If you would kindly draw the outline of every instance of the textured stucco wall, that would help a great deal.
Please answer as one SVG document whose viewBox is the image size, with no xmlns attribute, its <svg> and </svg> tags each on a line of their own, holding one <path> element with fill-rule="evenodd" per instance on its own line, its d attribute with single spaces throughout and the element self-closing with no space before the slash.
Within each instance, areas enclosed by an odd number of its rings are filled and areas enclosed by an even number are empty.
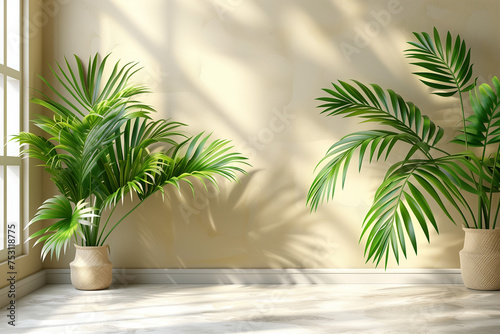
<svg viewBox="0 0 500 334">
<path fill-rule="evenodd" d="M 324 205 L 314 214 L 310 214 L 305 202 L 308 188 L 313 179 L 313 169 L 331 144 L 349 132 L 367 127 L 356 125 L 356 121 L 320 116 L 315 99 L 331 81 L 354 79 L 392 89 L 419 106 L 422 111 L 447 130 L 449 140 L 459 119 L 458 100 L 430 96 L 426 87 L 409 74 L 415 70 L 401 54 L 414 31 L 431 31 L 435 25 L 443 33 L 449 30 L 465 38 L 472 51 L 476 74 L 481 82 L 500 72 L 498 60 L 499 3 L 493 0 L 483 1 L 448 0 L 440 1 L 382 0 L 373 1 L 225 0 L 204 1 L 188 0 L 151 0 L 145 1 L 117 0 L 76 0 L 63 4 L 44 29 L 44 62 L 51 63 L 73 54 L 86 57 L 97 52 L 104 54 L 111 52 L 114 60 L 139 61 L 144 68 L 135 78 L 151 86 L 152 93 L 144 98 L 158 109 L 156 117 L 171 118 L 189 124 L 191 133 L 203 131 L 213 132 L 215 137 L 232 139 L 237 149 L 250 156 L 253 166 L 237 185 L 222 181 L 220 194 L 200 191 L 194 199 L 187 187 L 182 190 L 182 198 L 175 190 L 167 189 L 168 198 L 164 203 L 160 196 L 150 199 L 115 231 L 110 239 L 112 261 L 116 268 L 193 268 L 212 267 L 235 268 L 372 268 L 363 259 L 363 243 L 358 244 L 362 221 L 388 165 L 383 162 L 368 166 L 358 175 L 356 166 L 351 170 L 345 190 L 331 203 Z M 418 256 L 411 254 L 400 268 L 455 268 L 459 266 L 458 253 L 462 245 L 463 231 L 438 213 L 441 235 L 432 234 L 430 246 L 421 235 Z M 62 260 L 44 263 L 46 268 L 66 268 L 74 255 L 71 250 Z M 50 196 L 53 189 L 46 182 L 45 197 Z"/>
</svg>

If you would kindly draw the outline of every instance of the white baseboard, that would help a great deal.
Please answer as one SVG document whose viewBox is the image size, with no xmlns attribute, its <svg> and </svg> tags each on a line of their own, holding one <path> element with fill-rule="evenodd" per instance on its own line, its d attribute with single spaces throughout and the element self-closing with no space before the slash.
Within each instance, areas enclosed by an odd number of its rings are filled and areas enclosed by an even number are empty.
<svg viewBox="0 0 500 334">
<path fill-rule="evenodd" d="M 43 286 L 47 283 L 46 278 L 46 273 L 44 269 L 23 279 L 16 281 L 15 285 L 15 289 L 11 289 L 10 285 L 0 289 L 0 306 L 3 306 L 9 304 L 11 300 L 17 300 L 22 297 L 38 289 Z M 14 295 L 11 294 L 14 293 Z"/>
<path fill-rule="evenodd" d="M 388 270 L 376 269 L 113 269 L 113 283 L 122 284 L 459 284 L 463 283 L 459 269 L 392 269 Z M 69 269 L 46 269 L 46 283 L 71 284 Z"/>
<path fill-rule="evenodd" d="M 463 283 L 459 269 L 391 269 L 387 270 L 377 269 L 113 269 L 113 283 L 118 284 L 459 284 Z M 46 284 L 70 284 L 70 269 L 45 269 L 16 282 L 15 300 L 32 292 Z M 9 295 L 10 286 L 0 289 L 0 306 L 7 305 L 12 299 Z"/>
</svg>

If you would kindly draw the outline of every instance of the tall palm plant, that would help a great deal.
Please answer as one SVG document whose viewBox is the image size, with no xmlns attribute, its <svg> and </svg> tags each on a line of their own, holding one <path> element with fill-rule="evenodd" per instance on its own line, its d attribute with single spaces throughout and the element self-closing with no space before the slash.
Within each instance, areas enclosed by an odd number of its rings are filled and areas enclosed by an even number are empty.
<svg viewBox="0 0 500 334">
<path fill-rule="evenodd" d="M 491 86 L 485 83 L 477 87 L 473 78 L 473 68 L 470 50 L 458 34 L 454 39 L 449 31 L 443 41 L 435 27 L 432 36 L 427 33 L 413 33 L 417 40 L 408 43 L 412 46 L 404 53 L 420 71 L 413 73 L 437 95 L 444 97 L 459 96 L 463 124 L 452 142 L 464 145 L 465 151 L 458 153 L 451 153 L 439 146 L 445 131 L 437 125 L 414 104 L 405 100 L 393 90 L 385 90 L 376 84 L 366 85 L 354 80 L 354 84 L 342 81 L 333 84 L 333 89 L 323 89 L 329 95 L 317 99 L 323 102 L 319 107 L 329 116 L 359 117 L 363 122 L 371 122 L 380 125 L 377 129 L 348 134 L 330 148 L 318 166 L 321 166 L 310 188 L 307 200 L 312 210 L 316 210 L 319 204 L 334 197 L 338 179 L 344 187 L 350 162 L 356 153 L 360 171 L 365 156 L 370 162 L 388 158 L 396 146 L 407 151 L 405 158 L 392 164 L 375 194 L 373 203 L 365 217 L 360 240 L 366 236 L 365 256 L 378 264 L 385 258 L 385 267 L 391 252 L 399 264 L 400 251 L 406 257 L 408 240 L 417 254 L 417 240 L 414 225 L 419 225 L 428 241 L 430 228 L 438 231 L 438 225 L 430 203 L 436 203 L 452 222 L 456 224 L 456 216 L 460 217 L 466 228 L 495 229 L 500 207 L 499 196 L 500 186 L 500 81 L 494 76 Z M 468 92 L 472 111 L 471 116 L 466 116 L 462 95 Z M 471 206 L 466 199 L 466 193 L 476 196 L 477 206 Z"/>
<path fill-rule="evenodd" d="M 65 66 L 57 63 L 57 70 L 50 68 L 61 88 L 56 88 L 45 79 L 41 78 L 51 92 L 53 98 L 39 91 L 40 97 L 31 100 L 51 112 L 51 117 L 39 115 L 32 122 L 46 134 L 42 136 L 27 132 L 20 132 L 15 138 L 24 148 L 22 154 L 40 160 L 41 164 L 50 175 L 60 194 L 46 200 L 29 224 L 42 220 L 53 220 L 51 224 L 30 236 L 37 239 L 36 244 L 43 241 L 42 258 L 55 254 L 57 258 L 72 240 L 83 246 L 103 246 L 112 231 L 147 198 L 169 184 L 179 187 L 181 179 L 192 185 L 190 178 L 195 177 L 202 181 L 216 183 L 215 174 L 234 181 L 238 172 L 245 173 L 241 165 L 248 165 L 242 155 L 230 151 L 230 140 L 218 140 L 208 143 L 210 135 L 199 134 L 189 138 L 180 130 L 185 124 L 164 119 L 154 120 L 148 115 L 155 109 L 137 100 L 137 95 L 149 92 L 145 86 L 130 84 L 131 77 L 139 70 L 136 63 L 128 63 L 122 66 L 116 61 L 109 75 L 104 72 L 109 55 L 101 60 L 97 53 L 86 65 L 75 55 L 76 66 L 65 60 Z M 114 218 L 115 209 L 127 195 L 138 197 L 135 205 L 122 217 Z M 106 221 L 100 221 L 106 211 L 108 215 Z M 160 143 L 163 150 L 153 150 Z"/>
</svg>

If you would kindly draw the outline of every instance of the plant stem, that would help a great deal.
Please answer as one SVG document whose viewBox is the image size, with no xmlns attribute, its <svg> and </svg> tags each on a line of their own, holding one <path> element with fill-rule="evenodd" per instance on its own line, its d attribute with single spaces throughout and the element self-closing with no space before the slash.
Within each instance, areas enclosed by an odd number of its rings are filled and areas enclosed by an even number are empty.
<svg viewBox="0 0 500 334">
<path fill-rule="evenodd" d="M 500 208 L 500 198 L 498 204 L 497 202 L 497 207 L 493 222 L 492 229 L 495 229 L 496 227 L 496 223 L 497 221 Z"/>
<path fill-rule="evenodd" d="M 96 246 L 97 244 L 97 235 L 99 230 L 100 218 L 101 217 L 92 217 L 92 224 L 90 227 L 90 233 L 92 244 L 92 246 Z"/>
<path fill-rule="evenodd" d="M 489 130 L 491 126 L 491 121 L 489 121 L 485 132 L 486 134 L 484 140 L 482 156 L 480 161 L 481 163 L 479 174 L 479 192 L 480 190 L 479 203 L 480 205 L 479 210 L 484 210 L 484 228 L 488 229 L 490 224 L 491 212 L 491 207 L 493 190 L 494 184 L 494 177 L 498 155 L 498 153 L 500 150 L 500 143 L 497 149 L 493 166 L 492 177 L 491 175 L 492 181 L 490 187 L 490 194 L 489 198 L 483 190 L 482 182 L 484 173 L 483 168 L 488 166 L 485 166 L 486 152 L 487 147 Z M 483 193 L 486 198 L 487 202 L 486 203 L 486 208 L 483 203 Z M 483 228 L 482 224 L 480 228 Z"/>
<path fill-rule="evenodd" d="M 100 215 L 97 217 L 92 217 L 91 220 L 92 225 L 90 226 L 90 230 L 92 242 L 92 246 L 96 246 L 97 236 L 99 230 L 100 220 Z M 93 207 L 100 207 L 97 202 L 97 198 L 98 197 L 90 195 L 92 196 L 89 199 L 89 205 Z M 92 205 L 92 203 L 91 198 L 94 197 L 94 205 Z"/>
<path fill-rule="evenodd" d="M 468 210 L 471 215 L 472 219 L 473 219 L 474 225 L 477 229 L 477 223 L 475 219 L 473 211 L 464 198 L 463 204 Z M 466 228 L 470 228 L 470 227 L 465 216 L 461 213 L 462 219 L 463 217 L 464 224 Z M 434 149 L 440 152 L 444 153 L 448 156 L 452 155 L 451 154 L 443 150 L 436 147 L 431 147 Z M 428 158 L 428 159 L 432 160 L 433 158 L 431 154 L 427 152 L 424 152 L 424 153 Z M 500 204 L 499 202 L 499 206 L 500 208 Z M 438 167 L 437 164 L 436 167 Z M 471 174 L 473 174 L 472 171 Z"/>
<path fill-rule="evenodd" d="M 468 140 L 466 130 L 466 122 L 465 113 L 462 95 L 459 84 L 456 82 L 461 108 L 462 116 L 463 127 L 465 142 L 465 147 L 467 151 L 468 149 Z M 456 79 L 454 80 L 456 81 Z"/>
<path fill-rule="evenodd" d="M 97 242 L 98 245 L 100 245 L 100 241 L 104 232 L 104 231 L 107 226 L 109 221 L 115 210 L 117 206 L 117 204 L 115 204 L 112 209 L 108 216 L 107 220 L 106 220 L 105 224 L 102 229 L 98 239 Z"/>
<path fill-rule="evenodd" d="M 479 191 L 480 195 L 478 195 L 478 219 L 474 221 L 475 228 L 482 228 L 483 213 L 484 207 L 482 197 L 483 192 L 482 187 L 482 181 L 483 175 L 482 166 L 481 164 L 479 174 L 479 179 L 476 184 L 475 178 L 473 173 L 471 172 L 472 179 L 473 179 L 476 187 Z M 457 86 L 460 103 L 462 115 L 463 129 L 465 144 L 466 151 L 468 151 L 468 137 L 466 129 L 466 122 L 465 111 L 463 102 L 462 93 L 460 89 L 460 86 L 456 80 L 456 78 L 454 78 L 456 86 Z M 486 144 L 483 149 L 483 158 L 485 154 Z M 490 217 L 485 216 L 486 221 L 488 221 Z M 484 160 L 482 158 L 481 163 L 482 164 Z M 486 211 L 490 211 L 487 208 Z M 474 218 L 474 215 L 471 216 Z M 491 205 L 488 206 L 491 207 Z"/>
<path fill-rule="evenodd" d="M 499 143 L 495 156 L 495 157 L 493 165 L 492 177 L 491 175 L 492 181 L 490 186 L 490 190 L 489 199 L 490 205 L 489 209 L 491 214 L 492 205 L 493 201 L 493 190 L 495 177 L 495 173 L 497 169 L 497 166 L 498 156 L 500 152 L 500 143 Z M 496 225 L 496 221 L 498 213 L 498 209 L 500 205 L 500 203 L 496 205 L 498 206 L 496 211 L 494 220 L 492 222 L 492 228 L 494 229 Z"/>
<path fill-rule="evenodd" d="M 83 234 L 85 237 L 86 238 L 82 238 L 81 243 L 82 241 L 82 246 L 89 246 L 90 240 L 89 229 L 88 225 L 81 225 Z"/>
<path fill-rule="evenodd" d="M 139 203 L 135 206 L 120 219 L 110 230 L 102 241 L 101 244 L 101 246 L 105 244 L 104 243 L 112 231 L 127 217 L 140 205 L 150 196 L 152 195 L 150 194 L 143 198 L 145 199 L 139 201 Z"/>
<path fill-rule="evenodd" d="M 431 146 L 431 148 L 446 155 L 447 156 L 451 155 L 451 154 L 445 151 L 434 146 Z"/>
</svg>

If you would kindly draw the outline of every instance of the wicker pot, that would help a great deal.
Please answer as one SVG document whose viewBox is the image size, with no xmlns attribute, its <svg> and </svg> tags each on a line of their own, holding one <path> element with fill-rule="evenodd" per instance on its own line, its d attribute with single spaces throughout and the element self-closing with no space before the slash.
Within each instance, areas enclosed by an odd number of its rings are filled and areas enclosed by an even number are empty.
<svg viewBox="0 0 500 334">
<path fill-rule="evenodd" d="M 70 263 L 71 277 L 72 284 L 76 289 L 83 290 L 99 290 L 108 288 L 111 284 L 112 280 L 112 264 L 110 261 L 108 256 L 109 246 L 107 245 L 96 247 L 84 247 L 76 245 L 75 244 L 76 252 L 74 261 Z"/>
<path fill-rule="evenodd" d="M 464 228 L 465 234 L 464 247 L 460 252 L 461 273 L 465 286 L 471 289 L 480 290 L 500 290 L 500 229 L 474 229 Z"/>
</svg>

